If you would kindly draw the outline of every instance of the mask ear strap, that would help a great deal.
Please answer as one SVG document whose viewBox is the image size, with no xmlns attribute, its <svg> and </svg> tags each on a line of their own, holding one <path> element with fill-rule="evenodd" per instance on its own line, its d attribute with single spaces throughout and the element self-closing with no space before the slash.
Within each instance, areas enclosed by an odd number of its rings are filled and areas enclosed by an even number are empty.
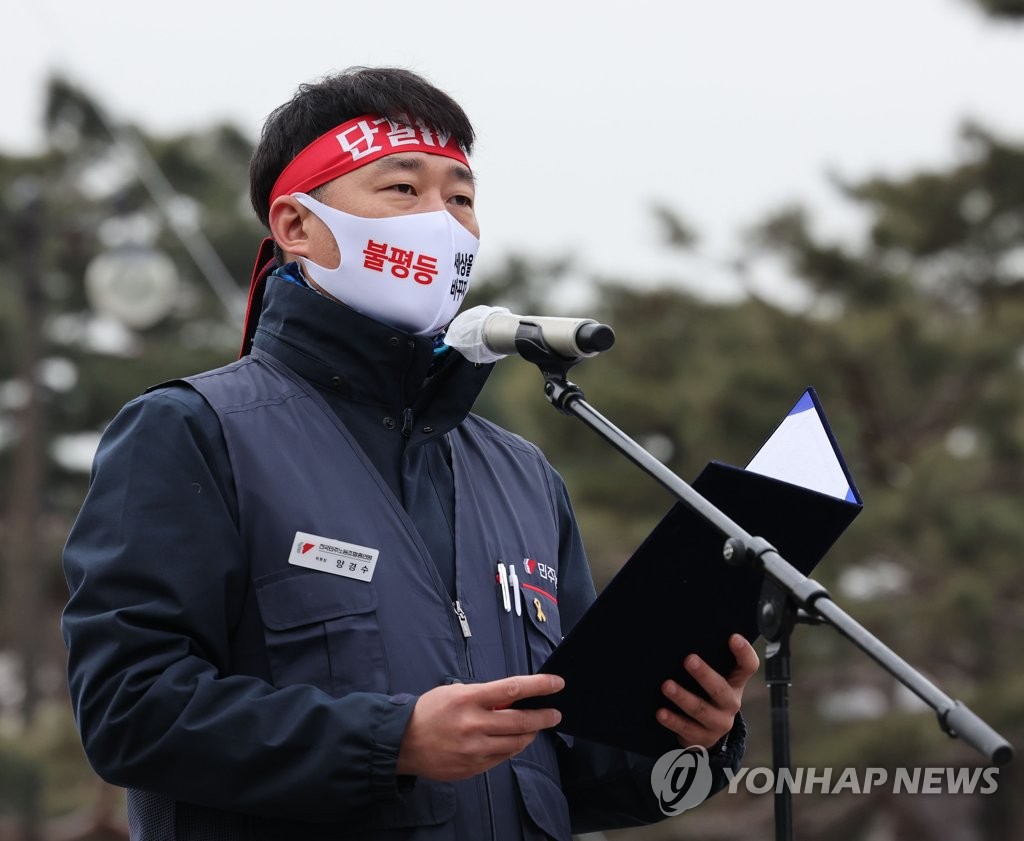
<svg viewBox="0 0 1024 841">
<path fill-rule="evenodd" d="M 256 328 L 261 310 L 267 276 L 275 269 L 277 261 L 274 255 L 274 240 L 268 236 L 262 241 L 255 261 L 251 280 L 247 307 L 244 321 L 243 338 L 239 358 L 246 356 L 251 352 Z"/>
</svg>

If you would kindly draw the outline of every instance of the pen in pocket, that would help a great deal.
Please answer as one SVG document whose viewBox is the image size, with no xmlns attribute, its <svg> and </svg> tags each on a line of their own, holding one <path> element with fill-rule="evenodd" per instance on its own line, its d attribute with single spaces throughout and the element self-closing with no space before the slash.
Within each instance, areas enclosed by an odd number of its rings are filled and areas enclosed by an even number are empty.
<svg viewBox="0 0 1024 841">
<path fill-rule="evenodd" d="M 507 612 L 511 612 L 511 606 L 508 587 L 509 587 L 509 581 L 506 569 L 505 564 L 499 561 L 497 565 L 498 578 L 498 582 L 501 588 L 501 593 L 504 610 Z"/>
<path fill-rule="evenodd" d="M 514 565 L 510 563 L 508 572 L 509 578 L 509 582 L 511 586 L 512 590 L 516 615 L 521 617 L 522 613 L 521 596 L 519 584 Z"/>
</svg>

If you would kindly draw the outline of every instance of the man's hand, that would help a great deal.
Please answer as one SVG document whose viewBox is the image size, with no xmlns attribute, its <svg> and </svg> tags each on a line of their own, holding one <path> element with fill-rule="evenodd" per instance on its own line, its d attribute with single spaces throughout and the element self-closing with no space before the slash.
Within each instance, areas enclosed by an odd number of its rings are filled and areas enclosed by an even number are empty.
<svg viewBox="0 0 1024 841">
<path fill-rule="evenodd" d="M 401 743 L 396 773 L 420 776 L 439 781 L 461 780 L 483 772 L 521 751 L 533 741 L 539 731 L 557 725 L 562 715 L 555 709 L 520 710 L 506 708 L 517 699 L 558 693 L 564 686 L 564 679 L 555 675 L 538 674 L 530 676 L 517 676 L 480 684 L 458 684 L 436 687 L 419 697 Z"/>
<path fill-rule="evenodd" d="M 685 689 L 673 680 L 667 680 L 662 686 L 663 694 L 677 706 L 685 715 L 663 708 L 657 710 L 657 720 L 674 733 L 683 747 L 698 745 L 710 748 L 732 729 L 735 717 L 740 709 L 743 691 L 749 679 L 758 670 L 760 663 L 756 651 L 742 635 L 734 634 L 728 643 L 736 659 L 737 666 L 727 678 L 716 672 L 697 655 L 691 654 L 684 660 L 684 667 L 708 694 L 708 700 Z"/>
</svg>

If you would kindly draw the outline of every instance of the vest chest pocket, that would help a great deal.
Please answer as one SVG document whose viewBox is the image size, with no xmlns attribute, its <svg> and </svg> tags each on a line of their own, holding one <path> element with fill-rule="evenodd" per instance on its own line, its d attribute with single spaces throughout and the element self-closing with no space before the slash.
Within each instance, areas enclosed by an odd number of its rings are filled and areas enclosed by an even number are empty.
<svg viewBox="0 0 1024 841">
<path fill-rule="evenodd" d="M 531 673 L 536 673 L 562 639 L 557 600 L 540 589 L 521 583 L 520 585 L 529 669 Z"/>
<path fill-rule="evenodd" d="M 287 570 L 254 581 L 274 684 L 279 687 L 297 684 L 311 684 L 337 697 L 354 691 L 387 692 L 389 684 L 385 654 L 376 611 L 377 595 L 371 584 L 318 573 Z"/>
</svg>

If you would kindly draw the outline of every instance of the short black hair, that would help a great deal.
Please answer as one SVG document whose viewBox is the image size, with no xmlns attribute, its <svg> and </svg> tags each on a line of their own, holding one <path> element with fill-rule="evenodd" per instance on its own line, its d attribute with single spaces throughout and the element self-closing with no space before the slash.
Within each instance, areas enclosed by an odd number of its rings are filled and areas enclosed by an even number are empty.
<svg viewBox="0 0 1024 841">
<path fill-rule="evenodd" d="M 257 216 L 268 227 L 270 193 L 279 175 L 301 150 L 335 126 L 365 114 L 377 114 L 391 120 L 414 120 L 451 135 L 470 154 L 475 137 L 473 127 L 462 108 L 448 95 L 419 75 L 407 69 L 388 67 L 377 68 L 353 67 L 299 86 L 292 99 L 271 112 L 264 124 L 260 139 L 250 161 L 250 199 Z"/>
</svg>

